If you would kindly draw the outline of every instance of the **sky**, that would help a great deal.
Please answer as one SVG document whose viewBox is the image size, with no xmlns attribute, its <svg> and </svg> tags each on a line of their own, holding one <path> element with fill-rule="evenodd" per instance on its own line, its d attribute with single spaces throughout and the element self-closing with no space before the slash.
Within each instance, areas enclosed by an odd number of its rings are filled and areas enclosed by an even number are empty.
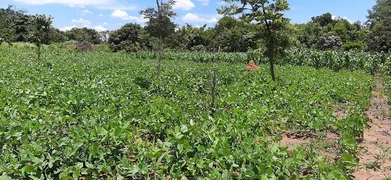
<svg viewBox="0 0 391 180">
<path fill-rule="evenodd" d="M 99 31 L 106 30 L 114 30 L 129 22 L 143 24 L 147 21 L 138 13 L 148 7 L 154 7 L 156 0 L 0 0 L 0 8 L 6 8 L 10 5 L 15 5 L 17 9 L 26 10 L 28 14 L 44 14 L 54 16 L 53 25 L 61 30 L 68 30 L 74 27 L 84 27 L 93 28 Z M 304 23 L 309 21 L 311 17 L 320 15 L 329 11 L 334 17 L 341 17 L 353 22 L 358 21 L 365 22 L 368 11 L 375 4 L 376 0 L 288 0 L 291 9 L 285 13 L 287 17 L 291 19 L 291 23 Z M 173 9 L 179 14 L 173 21 L 179 25 L 190 24 L 194 26 L 202 26 L 206 24 L 213 27 L 221 16 L 217 13 L 216 9 L 228 4 L 219 0 L 176 0 L 177 2 Z"/>
</svg>

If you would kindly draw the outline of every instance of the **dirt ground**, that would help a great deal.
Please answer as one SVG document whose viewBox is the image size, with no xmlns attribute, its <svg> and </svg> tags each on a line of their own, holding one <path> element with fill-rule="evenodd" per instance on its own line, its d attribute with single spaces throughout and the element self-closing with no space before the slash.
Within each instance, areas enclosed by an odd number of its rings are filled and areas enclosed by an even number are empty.
<svg viewBox="0 0 391 180">
<path fill-rule="evenodd" d="M 389 114 L 390 110 L 390 105 L 388 105 L 388 97 L 382 93 L 383 87 L 381 77 L 376 77 L 376 87 L 372 92 L 373 96 L 370 101 L 371 105 L 366 112 L 366 114 L 370 120 L 368 124 L 370 126 L 364 132 L 363 140 L 360 144 L 361 149 L 358 156 L 359 158 L 359 165 L 355 172 L 352 173 L 352 177 L 357 180 L 378 180 L 391 179 L 391 118 Z M 305 134 L 303 135 L 292 132 L 287 132 L 282 135 L 282 139 L 279 145 L 288 147 L 288 150 L 294 150 L 298 146 L 305 146 L 309 144 L 311 139 L 318 139 L 310 134 Z M 336 109 L 334 115 L 338 120 L 342 120 L 347 117 L 348 114 L 347 105 L 341 104 Z M 329 132 L 328 132 L 322 141 L 327 143 L 332 146 L 338 146 L 339 135 Z M 337 158 L 337 154 L 333 150 L 329 151 L 325 151 L 321 150 L 321 153 L 330 160 Z M 339 147 L 334 147 L 334 150 Z"/>
<path fill-rule="evenodd" d="M 352 175 L 358 180 L 378 180 L 387 179 L 391 178 L 391 144 L 390 146 L 391 138 L 391 119 L 389 115 L 390 106 L 388 104 L 388 97 L 382 93 L 383 88 L 381 78 L 377 76 L 376 88 L 372 91 L 373 96 L 371 100 L 371 104 L 369 108 L 366 113 L 370 120 L 369 125 L 370 127 L 364 131 L 364 137 L 362 142 L 360 145 L 362 149 L 359 154 L 359 166 L 357 170 Z"/>
</svg>

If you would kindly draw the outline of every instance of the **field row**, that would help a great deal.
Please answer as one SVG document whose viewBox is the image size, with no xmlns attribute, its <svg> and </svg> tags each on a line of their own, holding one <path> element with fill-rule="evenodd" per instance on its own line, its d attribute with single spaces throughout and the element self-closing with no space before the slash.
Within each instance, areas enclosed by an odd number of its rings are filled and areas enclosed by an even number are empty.
<svg viewBox="0 0 391 180">
<path fill-rule="evenodd" d="M 293 49 L 289 50 L 286 50 L 285 55 L 277 58 L 277 64 L 284 65 L 306 66 L 313 67 L 318 69 L 323 68 L 331 69 L 335 71 L 346 70 L 350 71 L 363 70 L 371 74 L 382 73 L 380 74 L 391 75 L 391 53 L 370 53 L 358 51 L 341 52 L 333 51 L 321 51 L 306 49 Z M 263 54 L 261 50 L 255 50 L 247 53 L 234 53 L 200 52 L 165 52 L 164 59 L 167 60 L 187 60 L 195 62 L 208 63 L 217 62 L 234 63 L 247 63 L 251 60 L 253 60 L 258 64 L 268 64 L 268 59 Z M 74 53 L 75 45 L 55 44 L 53 45 L 44 47 L 48 53 L 63 53 L 65 52 Z M 138 52 L 136 53 L 127 53 L 127 58 L 138 59 L 144 59 L 148 60 L 157 58 L 157 52 Z M 34 45 L 26 43 L 19 43 L 14 46 L 17 48 L 19 53 L 21 48 L 26 52 L 33 52 L 36 48 Z M 98 52 L 108 52 L 109 50 L 107 46 L 101 45 L 97 45 L 96 48 Z M 1 50 L 5 53 L 5 47 Z"/>
</svg>

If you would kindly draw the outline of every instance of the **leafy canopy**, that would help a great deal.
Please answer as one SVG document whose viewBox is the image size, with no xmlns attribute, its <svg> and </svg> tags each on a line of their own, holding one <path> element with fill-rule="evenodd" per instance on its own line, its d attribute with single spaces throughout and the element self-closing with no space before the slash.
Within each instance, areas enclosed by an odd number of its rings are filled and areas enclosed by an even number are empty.
<svg viewBox="0 0 391 180">
<path fill-rule="evenodd" d="M 391 0 L 377 0 L 377 1 L 376 5 L 371 9 L 373 10 L 369 10 L 369 15 L 367 16 L 368 20 L 367 23 L 369 24 L 371 32 L 368 35 L 367 42 L 367 46 L 368 50 L 373 51 L 384 51 L 386 52 L 391 50 L 391 25 L 390 27 L 391 21 Z"/>
<path fill-rule="evenodd" d="M 289 19 L 284 17 L 283 11 L 289 10 L 289 5 L 287 0 L 271 0 L 273 1 L 265 0 L 225 0 L 225 2 L 232 3 L 231 6 L 226 6 L 218 10 L 219 14 L 230 15 L 242 14 L 241 19 L 249 23 L 253 23 L 259 26 L 260 30 L 260 35 L 263 39 L 266 49 L 265 53 L 266 53 L 269 59 L 270 64 L 270 68 L 273 81 L 275 80 L 274 69 L 274 57 L 282 53 L 289 45 L 289 37 L 286 30 L 289 23 Z M 242 4 L 239 7 L 236 3 Z"/>
<path fill-rule="evenodd" d="M 30 35 L 30 41 L 36 44 L 37 45 L 46 44 L 50 44 L 51 40 L 51 30 L 52 19 L 54 19 L 50 16 L 42 15 L 37 15 L 32 17 L 33 30 Z"/>
<path fill-rule="evenodd" d="M 175 31 L 175 29 L 176 25 L 172 22 L 171 23 L 171 18 L 177 16 L 177 12 L 176 14 L 172 9 L 172 8 L 176 2 L 174 0 L 170 0 L 164 3 L 163 2 L 162 0 L 156 0 L 157 8 L 158 9 L 154 8 L 151 7 L 141 11 L 140 13 L 144 16 L 145 19 L 148 19 L 148 21 L 145 28 L 148 33 L 152 36 L 156 37 L 160 37 L 161 36 L 162 38 L 167 37 Z"/>
</svg>

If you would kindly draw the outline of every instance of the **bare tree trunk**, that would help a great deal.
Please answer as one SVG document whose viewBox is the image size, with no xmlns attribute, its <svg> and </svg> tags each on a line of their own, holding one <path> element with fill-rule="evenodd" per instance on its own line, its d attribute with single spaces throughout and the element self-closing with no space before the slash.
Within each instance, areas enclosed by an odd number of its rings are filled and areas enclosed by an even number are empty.
<svg viewBox="0 0 391 180">
<path fill-rule="evenodd" d="M 159 79 L 161 72 L 161 63 L 163 52 L 162 43 L 162 39 L 160 35 L 159 40 L 159 51 L 157 63 L 157 76 Z"/>
<path fill-rule="evenodd" d="M 37 59 L 37 70 L 39 68 L 40 64 L 41 50 L 41 44 L 38 44 L 37 47 L 37 56 L 38 54 Z"/>
<path fill-rule="evenodd" d="M 159 35 L 159 46 L 158 44 L 159 51 L 157 63 L 157 77 L 160 78 L 161 70 L 161 62 L 163 54 L 162 39 L 162 35 L 160 30 Z M 156 0 L 156 2 L 158 9 L 158 20 L 159 28 L 161 28 L 161 21 L 162 15 L 161 10 L 162 2 L 161 0 L 159 5 L 159 0 Z"/>
<path fill-rule="evenodd" d="M 272 81 L 275 81 L 276 77 L 275 79 L 275 69 L 274 54 L 272 53 L 270 53 L 269 58 L 270 68 L 272 79 Z"/>
<path fill-rule="evenodd" d="M 275 80 L 274 62 L 274 42 L 273 33 L 270 26 L 269 22 L 265 19 L 264 20 L 264 24 L 265 22 L 266 29 L 268 33 L 267 43 L 268 59 L 269 57 L 270 69 L 273 83 Z M 262 3 L 262 10 L 265 15 L 266 13 L 266 11 L 264 5 L 266 4 Z"/>
<path fill-rule="evenodd" d="M 210 110 L 211 112 L 210 116 L 214 118 L 215 112 L 216 111 L 215 106 L 215 99 L 216 83 L 217 83 L 216 76 L 216 64 L 214 64 L 214 68 L 212 74 L 212 79 L 211 86 L 212 84 L 211 97 L 211 101 Z M 220 47 L 219 45 L 218 51 L 218 55 L 217 59 L 215 63 L 217 63 L 219 58 L 221 48 Z"/>
<path fill-rule="evenodd" d="M 213 71 L 212 76 L 212 84 L 211 99 L 211 103 L 210 107 L 211 111 L 211 117 L 214 117 L 215 111 L 215 96 L 216 80 L 216 67 Z"/>
<path fill-rule="evenodd" d="M 275 79 L 275 67 L 274 52 L 274 44 L 271 44 L 269 48 L 268 49 L 268 56 L 269 60 L 270 68 L 272 79 L 272 81 L 275 81 L 276 77 Z"/>
</svg>

